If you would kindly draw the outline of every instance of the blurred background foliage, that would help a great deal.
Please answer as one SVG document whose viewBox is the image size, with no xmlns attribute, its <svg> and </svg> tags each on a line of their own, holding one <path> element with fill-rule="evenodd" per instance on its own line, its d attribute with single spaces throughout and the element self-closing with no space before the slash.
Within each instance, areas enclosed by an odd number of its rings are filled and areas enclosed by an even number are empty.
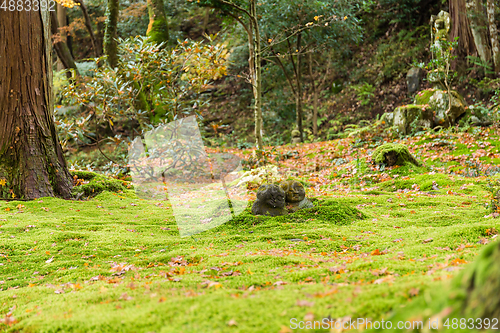
<svg viewBox="0 0 500 333">
<path fill-rule="evenodd" d="M 81 9 L 77 7 L 66 10 L 67 25 L 60 27 L 77 65 L 80 76 L 68 77 L 60 64 L 54 63 L 54 85 L 56 97 L 56 118 L 61 139 L 69 162 L 81 168 L 92 168 L 118 175 L 126 174 L 126 151 L 128 142 L 152 127 L 188 114 L 196 114 L 208 146 L 248 148 L 253 146 L 253 94 L 248 78 L 248 42 L 245 30 L 226 12 L 187 0 L 167 0 L 163 2 L 169 30 L 169 40 L 160 45 L 149 43 L 146 36 L 149 22 L 147 2 L 139 0 L 126 0 L 119 3 L 120 13 L 117 28 L 119 47 L 119 64 L 115 69 L 105 65 L 105 57 L 95 58 L 90 37 Z M 347 129 L 375 121 L 384 113 L 412 101 L 406 90 L 406 75 L 412 64 L 429 60 L 430 31 L 429 18 L 442 10 L 448 10 L 448 0 L 336 0 L 310 1 L 288 0 L 281 1 L 261 0 L 257 6 L 263 46 L 263 111 L 265 144 L 270 145 L 289 144 L 295 124 L 297 101 L 295 90 L 300 83 L 306 141 L 322 141 L 349 135 Z M 499 106 L 500 84 L 490 67 L 471 54 L 468 59 L 468 70 L 459 77 L 454 88 L 461 92 L 470 104 L 480 104 L 490 112 Z M 89 0 L 85 2 L 98 48 L 102 48 L 105 28 L 106 0 Z M 317 136 L 312 135 L 313 120 L 318 128 Z M 300 33 L 302 50 L 296 49 Z M 315 99 L 317 116 L 314 120 L 313 113 Z M 297 60 L 300 56 L 301 68 L 297 71 Z M 245 6 L 245 0 L 233 1 Z"/>
</svg>

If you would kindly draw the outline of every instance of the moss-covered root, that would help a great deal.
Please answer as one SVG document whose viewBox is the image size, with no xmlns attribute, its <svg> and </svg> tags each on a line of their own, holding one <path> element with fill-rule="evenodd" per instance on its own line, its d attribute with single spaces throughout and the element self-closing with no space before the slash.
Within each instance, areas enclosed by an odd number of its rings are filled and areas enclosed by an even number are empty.
<svg viewBox="0 0 500 333">
<path fill-rule="evenodd" d="M 380 146 L 376 149 L 372 155 L 372 159 L 374 163 L 379 164 L 383 164 L 387 166 L 392 166 L 396 165 L 403 166 L 409 163 L 416 166 L 420 166 L 420 164 L 411 154 L 406 146 L 402 144 L 398 144 L 388 143 Z"/>
<path fill-rule="evenodd" d="M 473 318 L 500 318 L 500 242 L 495 242 L 484 249 L 468 270 L 464 272 L 460 279 L 456 280 L 455 284 L 458 284 L 463 293 L 463 305 L 459 308 L 463 309 L 463 314 Z"/>
</svg>

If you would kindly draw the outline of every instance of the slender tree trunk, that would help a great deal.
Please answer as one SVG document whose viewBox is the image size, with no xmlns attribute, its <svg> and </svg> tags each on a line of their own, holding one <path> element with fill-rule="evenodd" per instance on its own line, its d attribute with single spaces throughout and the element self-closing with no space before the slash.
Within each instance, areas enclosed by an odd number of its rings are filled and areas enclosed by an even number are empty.
<svg viewBox="0 0 500 333">
<path fill-rule="evenodd" d="M 494 67 L 496 73 L 500 73 L 500 46 L 498 36 L 498 31 L 497 26 L 495 20 L 495 4 L 493 0 L 487 0 L 487 10 L 489 26 L 490 36 L 492 48 Z"/>
<path fill-rule="evenodd" d="M 90 36 L 93 49 L 94 55 L 97 59 L 101 54 L 100 50 L 98 46 L 97 42 L 92 26 L 90 16 L 89 16 L 87 8 L 84 3 L 83 0 L 75 0 L 75 1 L 79 6 L 82 12 L 84 19 L 85 25 Z"/>
<path fill-rule="evenodd" d="M 258 19 L 256 7 L 256 0 L 249 0 L 249 10 L 246 9 L 226 0 L 219 0 L 217 1 L 233 9 L 236 13 L 226 10 L 225 12 L 232 17 L 243 26 L 247 33 L 249 48 L 249 62 L 250 82 L 252 87 L 254 98 L 255 135 L 257 152 L 257 158 L 262 159 L 263 141 L 262 137 L 263 133 L 262 104 L 262 70 L 261 63 L 262 59 L 260 30 L 258 24 Z M 243 21 L 240 14 L 245 14 L 248 19 L 248 25 Z"/>
<path fill-rule="evenodd" d="M 147 4 L 149 17 L 149 23 L 148 28 L 146 34 L 151 42 L 158 43 L 168 42 L 169 39 L 168 24 L 166 17 L 164 5 L 163 0 L 147 0 Z"/>
<path fill-rule="evenodd" d="M 308 56 L 309 68 L 309 74 L 311 82 L 313 98 L 313 113 L 312 117 L 313 127 L 313 133 L 314 137 L 318 137 L 318 102 L 316 84 L 314 79 L 313 70 L 313 65 L 312 52 L 309 52 Z"/>
<path fill-rule="evenodd" d="M 80 75 L 78 69 L 71 53 L 67 44 L 61 36 L 60 36 L 53 42 L 53 46 L 56 51 L 58 58 L 62 64 L 65 69 L 73 69 L 76 75 L 78 76 Z M 58 17 L 54 11 L 50 11 L 51 27 L 51 31 L 53 36 L 61 33 L 58 28 Z M 68 77 L 71 77 L 71 73 L 68 73 Z"/>
<path fill-rule="evenodd" d="M 302 35 L 300 31 L 297 35 L 297 54 L 296 77 L 296 81 L 297 87 L 296 92 L 296 121 L 297 127 L 300 133 L 301 142 L 304 142 L 303 127 L 303 121 L 302 98 L 302 88 L 301 65 L 301 39 Z"/>
<path fill-rule="evenodd" d="M 481 0 L 468 0 L 466 4 L 468 15 L 470 19 L 471 25 L 471 29 L 477 51 L 482 61 L 486 63 L 490 63 L 491 59 L 491 47 L 490 49 L 487 33 L 487 23 L 484 17 L 484 10 Z"/>
<path fill-rule="evenodd" d="M 109 65 L 113 68 L 117 67 L 118 61 L 117 41 L 116 41 L 118 17 L 119 15 L 119 0 L 108 0 L 106 15 L 104 42 L 104 54 L 107 55 L 107 61 Z"/>
<path fill-rule="evenodd" d="M 250 0 L 250 15 L 251 13 L 250 21 L 252 21 L 252 27 L 254 35 L 254 74 L 253 85 L 254 99 L 255 127 L 256 147 L 259 152 L 263 150 L 263 130 L 262 107 L 262 73 L 261 63 L 262 59 L 261 48 L 260 32 L 257 19 L 256 0 Z"/>
<path fill-rule="evenodd" d="M 0 194 L 5 196 L 30 199 L 49 196 L 71 197 L 72 179 L 65 162 L 55 129 L 53 111 L 52 76 L 50 42 L 50 15 L 48 11 L 0 11 L 0 39 L 2 43 L 0 50 Z"/>
<path fill-rule="evenodd" d="M 64 27 L 67 25 L 66 8 L 59 4 L 56 5 L 57 21 L 57 26 L 60 27 Z M 58 56 L 57 63 L 57 72 L 63 70 L 68 68 L 64 66 L 62 62 Z M 64 40 L 68 37 L 65 35 L 63 39 Z"/>
<path fill-rule="evenodd" d="M 210 16 L 210 8 L 207 7 L 205 10 L 203 24 L 203 30 L 202 28 L 203 33 L 207 33 L 208 29 L 208 25 Z"/>
</svg>

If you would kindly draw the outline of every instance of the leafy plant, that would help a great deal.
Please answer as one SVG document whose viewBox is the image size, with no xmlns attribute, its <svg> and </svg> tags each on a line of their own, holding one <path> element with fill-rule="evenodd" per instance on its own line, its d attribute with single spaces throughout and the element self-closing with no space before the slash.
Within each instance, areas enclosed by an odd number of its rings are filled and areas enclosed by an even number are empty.
<svg viewBox="0 0 500 333">
<path fill-rule="evenodd" d="M 476 68 L 479 68 L 483 75 L 488 75 L 495 74 L 491 66 L 488 62 L 486 62 L 479 57 L 469 55 L 468 54 L 467 59 L 470 64 L 474 65 L 474 67 L 472 67 L 468 68 L 468 71 L 471 71 Z"/>
<path fill-rule="evenodd" d="M 376 87 L 370 84 L 365 82 L 364 84 L 356 85 L 352 87 L 356 92 L 357 98 L 359 102 L 360 102 L 362 106 L 367 106 L 371 104 L 372 100 L 375 96 L 375 93 Z"/>
<path fill-rule="evenodd" d="M 105 140 L 118 138 L 117 126 L 121 131 L 141 133 L 152 128 L 161 123 L 171 121 L 184 114 L 196 114 L 200 116 L 199 111 L 208 101 L 199 94 L 208 88 L 211 82 L 220 78 L 226 74 L 226 60 L 229 54 L 224 45 L 215 41 L 215 36 L 206 36 L 208 42 L 195 42 L 187 40 L 181 42 L 174 48 L 168 48 L 164 45 L 148 42 L 146 37 L 140 36 L 119 41 L 119 62 L 116 68 L 103 67 L 95 69 L 95 75 L 74 80 L 60 90 L 65 104 L 82 106 L 79 113 L 70 115 L 59 113 L 57 118 L 62 140 L 64 145 L 96 143 L 100 140 L 96 132 L 104 132 Z"/>
</svg>

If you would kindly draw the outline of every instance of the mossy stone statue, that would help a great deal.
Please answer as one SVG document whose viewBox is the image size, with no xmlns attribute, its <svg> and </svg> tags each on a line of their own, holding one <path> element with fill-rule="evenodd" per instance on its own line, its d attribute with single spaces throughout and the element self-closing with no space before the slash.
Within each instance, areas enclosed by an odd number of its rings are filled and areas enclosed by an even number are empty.
<svg viewBox="0 0 500 333">
<path fill-rule="evenodd" d="M 301 142 L 301 138 L 300 131 L 296 129 L 293 129 L 291 133 L 292 138 L 291 142 L 292 144 L 296 144 Z"/>
<path fill-rule="evenodd" d="M 307 197 L 306 199 L 305 189 L 303 185 L 299 182 L 294 180 L 287 180 L 280 184 L 281 188 L 285 191 L 285 198 L 288 211 L 294 212 L 300 209 L 306 208 L 310 208 L 315 207 Z"/>
<path fill-rule="evenodd" d="M 287 211 L 285 207 L 285 193 L 283 189 L 277 184 L 265 184 L 260 186 L 257 192 L 257 200 L 253 203 L 251 211 L 253 215 L 258 215 L 279 216 L 287 214 Z"/>
<path fill-rule="evenodd" d="M 408 163 L 410 163 L 418 167 L 420 164 L 411 154 L 406 146 L 401 144 L 396 144 L 388 143 L 380 146 L 373 152 L 372 157 L 373 162 L 377 164 L 383 164 L 387 166 L 392 166 L 396 165 L 403 166 Z"/>
</svg>

